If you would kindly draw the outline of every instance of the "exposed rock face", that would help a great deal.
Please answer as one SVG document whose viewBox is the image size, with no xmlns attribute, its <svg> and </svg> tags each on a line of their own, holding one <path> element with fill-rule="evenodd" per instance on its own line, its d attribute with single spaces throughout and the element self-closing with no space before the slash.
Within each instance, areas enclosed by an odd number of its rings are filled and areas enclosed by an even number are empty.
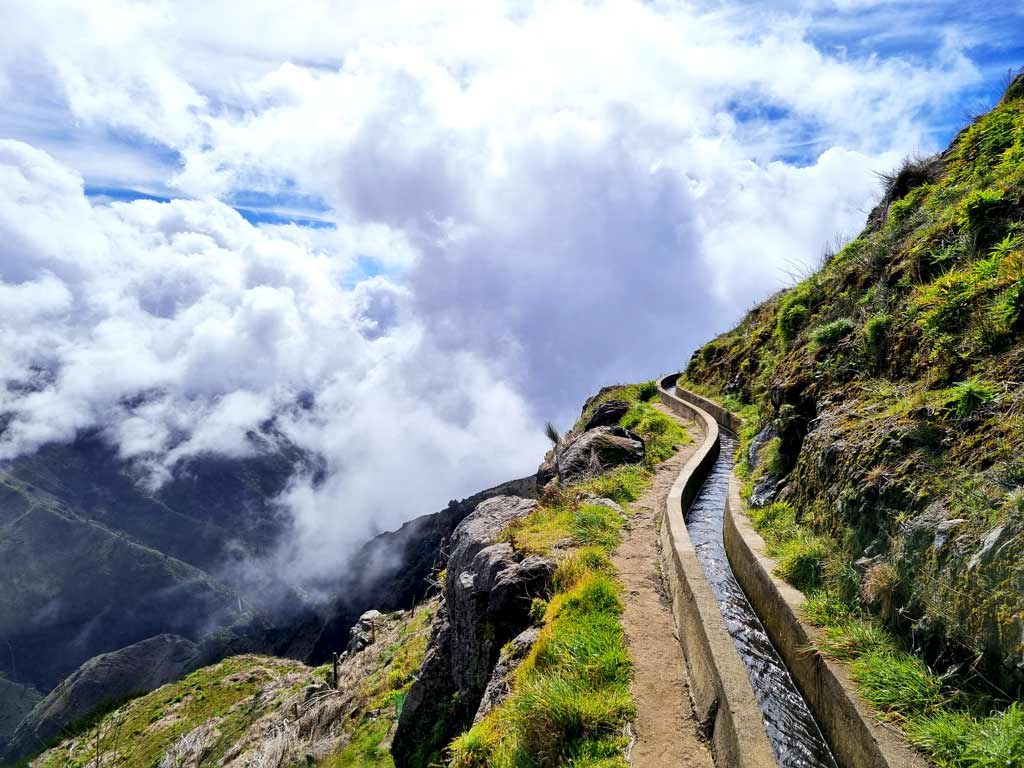
<svg viewBox="0 0 1024 768">
<path fill-rule="evenodd" d="M 503 648 L 485 689 L 475 716 L 473 722 L 477 723 L 502 703 L 509 694 L 511 689 L 511 675 L 530 651 L 539 636 L 539 627 L 530 627 L 518 635 Z"/>
<path fill-rule="evenodd" d="M 761 453 L 764 447 L 779 434 L 773 423 L 765 427 L 754 437 L 749 446 L 748 451 L 748 462 L 750 470 L 755 470 L 759 467 L 761 460 Z"/>
<path fill-rule="evenodd" d="M 46 745 L 61 733 L 65 727 L 95 712 L 132 696 L 149 692 L 164 684 L 178 679 L 201 664 L 199 649 L 196 644 L 182 637 L 162 634 L 111 653 L 93 658 L 65 680 L 36 705 L 17 729 L 3 757 L 5 761 L 15 761 Z"/>
<path fill-rule="evenodd" d="M 609 399 L 598 406 L 584 427 L 584 432 L 600 426 L 616 426 L 624 415 L 629 411 L 630 405 L 626 401 L 619 399 Z"/>
<path fill-rule="evenodd" d="M 563 482 L 572 482 L 591 474 L 598 474 L 623 464 L 637 463 L 643 460 L 645 447 L 641 437 L 622 427 L 605 427 L 595 428 L 585 432 L 558 452 L 557 461 L 560 476 Z"/>
<path fill-rule="evenodd" d="M 391 750 L 398 766 L 424 766 L 431 754 L 471 721 L 491 680 L 502 646 L 528 627 L 531 598 L 545 595 L 554 565 L 550 560 L 534 556 L 521 559 L 508 543 L 491 543 L 508 524 L 530 513 L 538 505 L 533 500 L 504 496 L 487 500 L 459 525 L 452 537 L 447 570 L 444 611 L 434 625 L 430 644 L 417 681 L 407 695 Z"/>
<path fill-rule="evenodd" d="M 324 663 L 347 645 L 349 631 L 362 613 L 370 609 L 388 612 L 407 608 L 424 597 L 428 588 L 427 578 L 440 566 L 441 552 L 456 528 L 482 501 L 497 496 L 514 496 L 524 498 L 536 498 L 538 492 L 536 475 L 500 484 L 460 501 L 451 501 L 444 511 L 416 518 L 395 531 L 382 534 L 369 542 L 356 554 L 346 576 L 336 587 L 337 601 L 328 609 L 328 616 L 308 660 L 314 664 Z"/>
<path fill-rule="evenodd" d="M 18 725 L 40 699 L 39 693 L 30 687 L 21 685 L 0 677 L 0 748 L 8 743 Z"/>
<path fill-rule="evenodd" d="M 999 556 L 1006 545 L 1012 542 L 1018 531 L 1011 526 L 1003 525 L 993 529 L 984 537 L 980 549 L 973 555 L 968 563 L 968 570 L 973 571 L 982 565 L 990 562 Z"/>
</svg>

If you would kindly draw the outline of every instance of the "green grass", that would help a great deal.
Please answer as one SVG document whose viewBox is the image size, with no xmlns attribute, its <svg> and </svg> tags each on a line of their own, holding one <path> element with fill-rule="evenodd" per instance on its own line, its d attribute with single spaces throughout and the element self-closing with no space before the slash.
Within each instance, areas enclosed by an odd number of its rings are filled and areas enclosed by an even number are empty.
<svg viewBox="0 0 1024 768">
<path fill-rule="evenodd" d="M 219 735 L 210 752 L 211 761 L 219 759 L 234 742 L 235 738 L 262 713 L 261 709 L 246 704 L 271 676 L 287 670 L 294 672 L 302 669 L 302 665 L 296 662 L 240 655 L 199 670 L 179 681 L 130 702 L 120 709 L 105 716 L 96 727 L 100 729 L 103 754 L 108 762 L 123 768 L 149 768 L 159 762 L 162 755 L 186 733 L 213 717 L 221 717 L 218 727 Z M 71 752 L 68 747 L 75 742 L 66 741 L 43 756 L 37 764 L 42 768 L 83 768 L 96 758 L 95 749 L 88 747 Z M 92 735 L 87 733 L 82 738 L 92 742 Z"/>
<path fill-rule="evenodd" d="M 853 330 L 855 326 L 852 320 L 848 318 L 840 318 L 816 327 L 811 333 L 812 338 L 818 349 L 827 349 L 833 347 Z"/>
<path fill-rule="evenodd" d="M 603 572 L 585 571 L 571 587 L 555 596 L 547 607 L 543 629 L 529 656 L 517 670 L 511 696 L 484 720 L 454 740 L 449 751 L 449 765 L 458 768 L 485 766 L 492 768 L 519 768 L 564 765 L 624 765 L 622 728 L 635 714 L 635 705 L 629 690 L 632 667 L 619 619 L 622 609 L 619 585 L 613 577 Z"/>
<path fill-rule="evenodd" d="M 923 661 L 909 654 L 884 649 L 870 651 L 856 658 L 851 665 L 851 676 L 859 685 L 859 692 L 870 702 L 881 711 L 906 717 L 934 712 L 945 702 L 942 681 L 927 668 Z"/>
<path fill-rule="evenodd" d="M 970 379 L 959 383 L 944 391 L 948 408 L 960 419 L 968 418 L 982 407 L 996 400 L 996 391 L 990 384 L 974 379 Z"/>
<path fill-rule="evenodd" d="M 644 438 L 646 451 L 645 458 L 649 465 L 657 464 L 671 457 L 680 445 L 685 445 L 693 441 L 685 428 L 678 422 L 654 408 L 652 404 L 645 402 L 637 402 L 632 405 L 629 412 L 620 420 L 620 425 L 632 430 Z"/>
<path fill-rule="evenodd" d="M 818 647 L 832 657 L 842 660 L 852 660 L 868 654 L 892 654 L 896 652 L 897 646 L 891 634 L 875 622 L 861 618 L 855 618 L 849 614 L 843 617 L 833 619 L 831 623 L 825 625 L 823 634 L 818 643 Z"/>
</svg>

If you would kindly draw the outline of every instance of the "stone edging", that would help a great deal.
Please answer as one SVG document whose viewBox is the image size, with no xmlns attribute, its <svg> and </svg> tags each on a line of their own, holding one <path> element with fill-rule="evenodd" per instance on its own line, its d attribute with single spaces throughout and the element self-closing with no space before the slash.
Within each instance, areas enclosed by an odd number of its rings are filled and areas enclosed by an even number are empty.
<svg viewBox="0 0 1024 768">
<path fill-rule="evenodd" d="M 674 413 L 694 421 L 704 435 L 704 441 L 683 468 L 669 492 L 660 532 L 662 570 L 669 590 L 677 634 L 687 662 L 690 690 L 696 716 L 710 739 L 716 766 L 720 768 L 764 768 L 777 765 L 746 669 L 727 631 L 717 602 L 697 557 L 686 528 L 683 513 L 697 495 L 719 454 L 719 423 L 703 409 L 676 396 L 673 391 L 677 374 L 659 381 L 660 399 Z"/>
<path fill-rule="evenodd" d="M 751 525 L 741 498 L 739 479 L 731 476 L 724 525 L 724 544 L 733 571 L 817 720 L 840 766 L 847 768 L 924 768 L 929 765 L 906 741 L 901 734 L 879 722 L 863 704 L 844 666 L 823 656 L 814 647 L 820 631 L 802 622 L 799 617 L 805 598 L 802 593 L 773 574 L 777 561 L 766 556 L 764 541 Z M 735 432 L 743 423 L 738 416 L 695 394 L 678 388 L 675 393 L 697 407 L 727 415 L 718 421 Z"/>
</svg>

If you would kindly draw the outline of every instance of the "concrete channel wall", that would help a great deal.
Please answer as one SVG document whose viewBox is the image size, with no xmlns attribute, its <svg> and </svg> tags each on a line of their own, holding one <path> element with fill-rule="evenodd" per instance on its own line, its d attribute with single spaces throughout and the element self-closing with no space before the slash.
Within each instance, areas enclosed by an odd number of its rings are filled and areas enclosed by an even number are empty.
<svg viewBox="0 0 1024 768">
<path fill-rule="evenodd" d="M 691 693 L 696 715 L 711 742 L 717 768 L 767 768 L 777 765 L 746 669 L 727 631 L 717 602 L 700 564 L 685 525 L 684 512 L 695 499 L 718 457 L 719 447 L 719 423 L 704 410 L 674 395 L 676 374 L 659 381 L 661 401 L 677 415 L 693 420 L 704 435 L 704 441 L 679 474 L 669 493 L 660 532 L 662 567 L 670 593 L 676 629 L 687 662 Z"/>
<path fill-rule="evenodd" d="M 846 670 L 841 664 L 825 658 L 814 648 L 819 630 L 802 622 L 799 617 L 805 598 L 800 592 L 774 575 L 776 562 L 765 555 L 765 543 L 749 522 L 740 493 L 740 482 L 734 475 L 730 481 L 724 524 L 724 544 L 733 572 L 812 711 L 841 768 L 925 768 L 928 764 L 898 732 L 878 722 L 862 703 Z M 740 417 L 693 393 L 676 387 L 672 378 L 673 392 L 697 410 L 704 410 L 731 431 L 737 431 L 742 424 Z"/>
</svg>

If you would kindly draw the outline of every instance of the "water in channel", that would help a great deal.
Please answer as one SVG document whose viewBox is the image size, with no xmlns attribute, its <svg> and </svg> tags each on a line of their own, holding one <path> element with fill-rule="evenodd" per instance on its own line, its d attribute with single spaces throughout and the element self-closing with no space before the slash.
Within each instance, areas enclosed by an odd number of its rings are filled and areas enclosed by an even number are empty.
<svg viewBox="0 0 1024 768">
<path fill-rule="evenodd" d="M 732 572 L 724 547 L 723 534 L 724 513 L 736 442 L 734 436 L 722 429 L 720 436 L 720 454 L 707 480 L 686 516 L 687 528 L 702 567 L 717 599 L 727 628 L 740 655 L 747 667 L 772 747 L 782 768 L 836 768 L 836 763 L 811 712 Z"/>
</svg>

